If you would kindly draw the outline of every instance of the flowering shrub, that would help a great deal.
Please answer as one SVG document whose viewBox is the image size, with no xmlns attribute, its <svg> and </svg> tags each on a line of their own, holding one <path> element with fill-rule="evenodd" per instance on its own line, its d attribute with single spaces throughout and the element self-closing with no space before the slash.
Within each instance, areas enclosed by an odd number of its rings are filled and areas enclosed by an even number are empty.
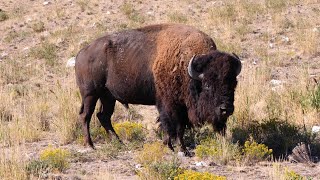
<svg viewBox="0 0 320 180">
<path fill-rule="evenodd" d="M 242 151 L 249 161 L 259 161 L 264 160 L 267 158 L 269 158 L 272 153 L 272 149 L 268 149 L 268 147 L 267 146 L 263 144 L 259 144 L 252 140 L 250 141 L 246 141 L 244 145 L 244 147 Z"/>
<path fill-rule="evenodd" d="M 302 176 L 293 171 L 286 168 L 285 171 L 285 179 L 294 180 L 300 180 L 307 179 Z"/>
<path fill-rule="evenodd" d="M 70 156 L 70 155 L 69 151 L 59 148 L 54 148 L 51 146 L 48 147 L 48 148 L 41 152 L 40 156 L 40 160 L 47 164 L 48 166 L 54 170 L 62 171 L 66 169 L 69 165 L 68 161 L 67 160 Z"/>
<path fill-rule="evenodd" d="M 176 180 L 226 180 L 226 177 L 224 176 L 220 176 L 216 175 L 206 172 L 198 172 L 191 170 L 187 170 L 180 174 L 173 179 Z"/>
<path fill-rule="evenodd" d="M 201 158 L 202 159 L 210 159 L 216 162 L 216 163 L 225 164 L 233 160 L 238 160 L 240 156 L 240 150 L 238 144 L 234 144 L 226 139 L 225 137 L 218 136 L 213 138 L 212 137 L 208 137 L 207 139 L 202 140 L 200 144 L 196 147 L 195 152 L 196 156 Z"/>
<path fill-rule="evenodd" d="M 137 158 L 136 158 L 139 163 L 144 164 L 149 164 L 149 165 L 153 162 L 158 162 L 162 160 L 164 156 L 164 155 L 168 153 L 168 148 L 161 142 L 157 142 L 159 141 L 149 144 L 144 144 L 143 147 L 142 151 L 138 153 Z"/>
<path fill-rule="evenodd" d="M 126 121 L 124 122 L 117 123 L 113 125 L 114 128 L 116 133 L 117 133 L 120 138 L 121 139 L 129 141 L 135 140 L 133 141 L 140 141 L 144 139 L 145 138 L 145 134 L 144 133 L 142 124 L 133 122 Z"/>
</svg>

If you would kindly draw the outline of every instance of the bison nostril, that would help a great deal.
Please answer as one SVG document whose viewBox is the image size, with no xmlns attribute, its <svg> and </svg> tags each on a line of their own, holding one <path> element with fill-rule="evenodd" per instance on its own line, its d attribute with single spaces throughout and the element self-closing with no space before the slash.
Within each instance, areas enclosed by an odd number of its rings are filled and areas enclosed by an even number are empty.
<svg viewBox="0 0 320 180">
<path fill-rule="evenodd" d="M 222 115 L 226 115 L 228 113 L 224 110 L 220 113 L 222 113 Z"/>
<path fill-rule="evenodd" d="M 221 105 L 220 107 L 220 111 L 222 115 L 226 115 L 227 113 L 227 109 L 225 105 Z"/>
</svg>

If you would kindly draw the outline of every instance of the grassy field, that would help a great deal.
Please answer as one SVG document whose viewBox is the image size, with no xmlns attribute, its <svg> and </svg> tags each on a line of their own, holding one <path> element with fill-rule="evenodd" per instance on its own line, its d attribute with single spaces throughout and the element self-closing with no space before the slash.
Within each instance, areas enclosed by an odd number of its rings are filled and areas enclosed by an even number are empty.
<svg viewBox="0 0 320 180">
<path fill-rule="evenodd" d="M 0 138 L 0 179 L 29 179 L 62 177 L 63 178 L 77 177 L 83 179 L 169 179 L 187 176 L 211 177 L 214 173 L 216 179 L 271 179 L 318 178 L 319 163 L 312 167 L 287 163 L 286 158 L 300 141 L 307 141 L 318 156 L 319 138 L 310 133 L 312 126 L 320 124 L 320 2 L 316 0 L 287 1 L 283 0 L 241 0 L 212 1 L 200 0 L 159 1 L 139 0 L 117 1 L 112 0 L 104 1 L 95 0 L 55 1 L 19 1 L 1 0 L 0 5 Z M 195 26 L 211 36 L 217 44 L 218 49 L 238 54 L 243 62 L 243 67 L 236 92 L 235 113 L 229 118 L 227 137 L 217 137 L 205 128 L 189 134 L 192 143 L 197 143 L 196 157 L 187 159 L 171 153 L 159 144 L 157 134 L 153 131 L 157 128 L 155 108 L 132 105 L 128 113 L 121 105 L 117 105 L 113 120 L 117 132 L 121 132 L 127 146 L 122 146 L 113 141 L 104 141 L 108 138 L 94 116 L 91 130 L 98 147 L 97 151 L 91 151 L 82 147 L 83 139 L 77 118 L 80 105 L 80 96 L 75 81 L 74 69 L 66 67 L 67 60 L 76 55 L 79 50 L 96 38 L 108 33 L 163 22 L 181 23 Z M 200 161 L 217 164 L 220 166 L 201 166 L 193 168 L 189 165 Z M 148 159 L 150 151 L 160 153 L 153 159 Z M 198 174 L 192 171 L 207 172 L 212 174 Z M 126 124 L 129 119 L 132 124 Z M 250 169 L 250 165 L 257 169 Z"/>
</svg>

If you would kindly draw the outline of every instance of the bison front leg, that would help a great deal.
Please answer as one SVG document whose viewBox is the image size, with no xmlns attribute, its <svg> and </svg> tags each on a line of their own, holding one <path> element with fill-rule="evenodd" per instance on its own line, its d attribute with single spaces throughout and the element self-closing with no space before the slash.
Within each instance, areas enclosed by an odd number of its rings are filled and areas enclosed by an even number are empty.
<svg viewBox="0 0 320 180">
<path fill-rule="evenodd" d="M 182 114 L 181 115 L 182 110 L 178 109 L 180 111 L 174 112 L 176 111 L 163 111 L 165 110 L 158 107 L 158 111 L 159 109 L 162 110 L 158 113 L 160 114 L 159 118 L 161 129 L 165 132 L 164 143 L 165 144 L 173 151 L 174 151 L 174 149 L 172 145 L 172 140 L 176 140 L 177 136 L 180 143 L 180 149 L 184 154 L 186 156 L 191 157 L 192 155 L 187 149 L 185 145 L 183 137 L 185 131 L 186 125 L 185 121 L 188 121 L 187 116 Z M 174 108 L 172 109 L 176 109 L 178 108 Z M 181 112 L 179 113 L 177 113 L 177 112 Z"/>
<path fill-rule="evenodd" d="M 180 124 L 179 124 L 177 128 L 177 131 L 178 139 L 180 143 L 180 151 L 182 151 L 183 152 L 185 156 L 190 157 L 192 157 L 194 154 L 187 150 L 186 145 L 185 145 L 183 137 L 184 137 L 184 134 L 186 127 L 184 124 L 184 123 Z"/>
</svg>

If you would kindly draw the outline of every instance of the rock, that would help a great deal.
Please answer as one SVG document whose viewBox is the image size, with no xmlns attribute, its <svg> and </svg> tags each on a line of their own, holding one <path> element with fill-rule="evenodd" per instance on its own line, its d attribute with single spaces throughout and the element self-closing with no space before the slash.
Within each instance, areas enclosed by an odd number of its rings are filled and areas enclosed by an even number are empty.
<svg viewBox="0 0 320 180">
<path fill-rule="evenodd" d="M 42 3 L 44 4 L 42 5 L 48 5 L 52 3 L 48 1 L 46 1 Z"/>
<path fill-rule="evenodd" d="M 109 11 L 107 11 L 106 14 L 109 15 L 112 13 Z"/>
<path fill-rule="evenodd" d="M 207 166 L 207 164 L 205 162 L 201 161 L 199 162 L 195 162 L 195 165 L 199 167 L 200 166 Z"/>
<path fill-rule="evenodd" d="M 8 53 L 4 52 L 1 54 L 1 58 L 4 58 L 8 56 Z"/>
<path fill-rule="evenodd" d="M 178 152 L 178 156 L 180 157 L 184 157 L 184 152 Z"/>
<path fill-rule="evenodd" d="M 0 56 L 0 62 L 8 56 L 8 53 L 4 52 L 2 52 L 2 54 Z"/>
<path fill-rule="evenodd" d="M 137 164 L 136 163 L 135 168 L 138 169 L 142 168 L 142 165 L 141 164 Z"/>
<path fill-rule="evenodd" d="M 269 43 L 269 46 L 271 49 L 274 48 L 274 44 L 273 43 Z"/>
<path fill-rule="evenodd" d="M 272 79 L 271 81 L 270 79 L 271 90 L 276 92 L 284 90 L 283 86 L 283 82 L 280 80 Z"/>
<path fill-rule="evenodd" d="M 320 133 L 320 126 L 313 126 L 312 129 L 312 133 Z"/>
<path fill-rule="evenodd" d="M 285 42 L 289 42 L 290 41 L 289 37 L 285 36 L 282 36 L 282 41 Z"/>
<path fill-rule="evenodd" d="M 270 79 L 270 84 L 273 86 L 278 86 L 282 85 L 282 81 L 280 80 L 272 79 L 271 81 Z"/>
<path fill-rule="evenodd" d="M 76 59 L 77 58 L 74 57 L 70 58 L 67 62 L 66 67 L 74 67 L 75 65 L 75 61 Z"/>
<path fill-rule="evenodd" d="M 80 149 L 76 151 L 79 153 L 84 153 L 82 154 L 87 153 L 93 150 L 91 148 L 87 148 L 85 149 Z"/>
<path fill-rule="evenodd" d="M 258 60 L 257 59 L 253 59 L 253 60 L 252 64 L 255 65 L 257 65 Z"/>
</svg>

